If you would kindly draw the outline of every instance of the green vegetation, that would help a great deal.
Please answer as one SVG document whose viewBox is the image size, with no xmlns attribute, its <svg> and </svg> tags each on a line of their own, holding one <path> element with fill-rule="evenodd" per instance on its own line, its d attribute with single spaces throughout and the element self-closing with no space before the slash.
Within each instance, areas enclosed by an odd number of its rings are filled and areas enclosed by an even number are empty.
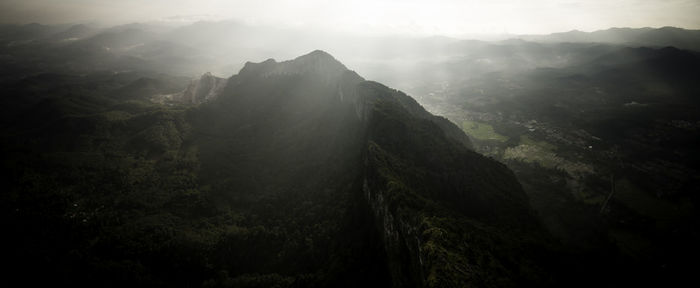
<svg viewBox="0 0 700 288">
<path fill-rule="evenodd" d="M 526 204 L 527 200 L 518 183 L 504 166 L 445 139 L 429 122 L 414 118 L 383 101 L 376 104 L 370 132 L 368 191 L 373 206 L 389 208 L 374 212 L 382 227 L 394 227 L 384 231 L 386 239 L 399 239 L 400 245 L 394 243 L 388 251 L 391 275 L 414 275 L 400 281 L 401 286 L 452 287 L 488 287 L 545 284 L 549 281 L 542 272 L 547 263 L 534 260 L 532 250 L 549 254 L 544 235 Z M 418 267 L 400 263 L 410 256 L 410 263 L 423 262 Z M 466 183 L 457 186 L 451 183 Z M 409 147 L 402 143 L 413 143 Z"/>
<path fill-rule="evenodd" d="M 611 229 L 609 232 L 609 236 L 616 244 L 624 254 L 632 257 L 640 261 L 648 261 L 648 254 L 652 251 L 653 245 L 651 241 L 644 235 L 634 231 L 618 229 Z"/>
<path fill-rule="evenodd" d="M 311 76 L 264 74 L 266 67 L 250 65 L 220 99 L 197 106 L 159 105 L 133 95 L 124 100 L 112 92 L 120 86 L 74 92 L 58 96 L 49 95 L 24 110 L 9 123 L 2 139 L 3 168 L 11 172 L 8 192 L 2 195 L 3 223 L 11 237 L 13 276 L 38 285 L 45 281 L 82 286 L 318 287 L 413 286 L 444 287 L 448 286 L 547 283 L 539 269 L 546 264 L 533 258 L 527 247 L 544 247 L 541 231 L 513 174 L 501 164 L 468 150 L 468 141 L 451 122 L 430 115 L 407 95 L 350 74 L 328 83 Z M 366 102 L 367 119 L 359 119 L 355 103 L 340 103 L 335 96 L 339 86 Z M 35 270 L 45 271 L 46 277 L 31 278 Z M 318 52 L 312 57 L 326 57 Z"/>
<path fill-rule="evenodd" d="M 615 186 L 616 192 L 614 196 L 615 200 L 628 207 L 641 215 L 648 217 L 660 222 L 676 222 L 686 218 L 691 217 L 693 208 L 688 204 L 680 206 L 666 199 L 661 199 L 648 194 L 633 183 L 628 179 L 624 178 L 616 181 Z"/>
<path fill-rule="evenodd" d="M 310 127 L 299 127 L 296 139 L 280 138 L 278 144 L 287 147 L 313 148 L 318 154 L 290 151 L 287 156 L 299 155 L 306 158 L 290 159 L 274 153 L 280 147 L 254 146 L 221 138 L 212 139 L 200 133 L 211 131 L 212 122 L 198 122 L 203 119 L 213 120 L 208 108 L 165 106 L 151 103 L 147 97 L 123 99 L 112 93 L 119 85 L 96 90 L 84 90 L 79 88 L 104 82 L 88 75 L 75 83 L 61 82 L 68 95 L 45 94 L 38 102 L 24 107 L 10 106 L 2 107 L 18 116 L 2 123 L 5 128 L 1 143 L 4 171 L 11 171 L 1 199 L 3 224 L 10 236 L 8 247 L 14 247 L 6 259 L 13 263 L 10 274 L 26 283 L 42 284 L 46 281 L 81 286 L 201 286 L 214 287 L 365 286 L 362 281 L 384 282 L 381 245 L 368 240 L 373 230 L 363 222 L 368 215 L 358 205 L 362 202 L 349 194 L 356 174 L 340 169 L 324 176 L 319 170 L 332 171 L 336 165 L 319 164 L 318 159 L 325 157 L 318 145 L 298 145 L 304 140 L 336 139 L 338 137 L 321 137 Z M 298 174 L 317 175 L 299 183 Z M 327 127 L 336 133 L 348 132 L 337 127 Z M 249 160 L 235 157 L 246 154 Z M 43 277 L 32 275 L 39 270 Z M 346 157 L 359 157 L 349 152 Z M 261 140 L 247 136 L 252 141 Z"/>
<path fill-rule="evenodd" d="M 527 135 L 521 135 L 519 138 L 519 144 L 522 145 L 536 146 L 541 148 L 543 150 L 555 152 L 557 148 L 557 146 L 545 141 L 538 141 L 534 139 Z"/>
<path fill-rule="evenodd" d="M 395 61 L 370 63 L 373 79 L 390 79 L 409 87 L 456 120 L 460 127 L 429 115 L 409 97 L 378 84 L 363 81 L 334 62 L 303 66 L 325 57 L 320 51 L 273 73 L 268 69 L 280 63 L 247 64 L 243 75 L 234 76 L 223 100 L 198 107 L 181 106 L 164 98 L 184 89 L 190 78 L 165 75 L 215 69 L 225 76 L 257 46 L 275 49 L 264 35 L 251 40 L 238 24 L 199 23 L 174 32 L 143 24 L 79 34 L 74 42 L 50 30 L 65 29 L 34 24 L 2 27 L 0 82 L 2 89 L 0 153 L 5 174 L 0 210 L 5 239 L 6 281 L 32 286 L 351 287 L 379 286 L 479 287 L 546 286 L 565 286 L 677 286 L 693 277 L 700 252 L 697 208 L 700 201 L 700 123 L 698 118 L 700 59 L 696 52 L 665 46 L 695 47 L 683 41 L 691 31 L 669 28 L 625 31 L 680 39 L 655 41 L 654 46 L 514 41 L 442 41 L 453 47 L 425 59 L 426 49 L 408 49 L 405 59 L 424 59 L 420 64 L 374 69 Z M 246 47 L 197 45 L 203 30 L 235 38 Z M 567 249 L 563 252 L 542 237 L 526 205 L 529 201 L 537 211 L 538 218 Z M 475 140 L 476 150 L 503 161 L 516 171 L 520 184 L 505 167 L 453 144 L 469 142 L 462 129 Z M 288 68 L 323 71 L 310 76 Z M 155 105 L 146 99 L 159 99 L 167 105 Z M 353 88 L 362 81 L 362 94 Z"/>
<path fill-rule="evenodd" d="M 466 120 L 462 122 L 461 128 L 464 132 L 471 137 L 480 140 L 491 140 L 500 142 L 504 142 L 508 140 L 508 137 L 502 135 L 495 132 L 494 128 L 490 125 L 485 123 L 474 121 L 468 121 Z"/>
<path fill-rule="evenodd" d="M 578 177 L 587 174 L 593 174 L 594 170 L 590 165 L 580 162 L 573 162 L 557 155 L 556 151 L 556 146 L 545 141 L 537 141 L 525 135 L 521 135 L 519 145 L 506 148 L 503 155 L 503 159 L 508 160 L 515 160 L 530 163 L 537 163 L 542 166 L 549 169 L 559 169 L 565 171 L 570 175 Z"/>
</svg>

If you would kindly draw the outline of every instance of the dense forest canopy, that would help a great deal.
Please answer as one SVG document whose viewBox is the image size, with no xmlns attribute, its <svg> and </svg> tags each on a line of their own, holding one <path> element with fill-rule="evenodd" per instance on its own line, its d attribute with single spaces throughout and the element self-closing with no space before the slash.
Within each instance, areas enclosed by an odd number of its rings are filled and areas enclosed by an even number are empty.
<svg viewBox="0 0 700 288">
<path fill-rule="evenodd" d="M 191 21 L 187 16 L 112 26 L 93 22 L 62 24 L 0 24 L 0 148 L 5 181 L 0 198 L 0 218 L 5 229 L 6 281 L 28 285 L 210 287 L 502 287 L 677 286 L 693 278 L 698 251 L 700 101 L 700 31 L 673 27 L 649 28 L 601 28 L 546 34 L 515 34 L 427 36 L 422 25 L 447 23 L 464 10 L 454 9 L 439 21 L 429 15 L 458 5 L 445 0 L 429 5 L 415 1 L 381 7 L 364 2 L 378 11 L 394 6 L 409 20 L 417 17 L 413 4 L 426 10 L 413 33 L 385 33 L 391 14 L 366 33 L 309 27 L 307 22 L 297 25 L 236 20 Z M 638 0 L 639 21 L 674 24 L 648 9 L 681 16 L 696 10 L 697 4 L 669 0 L 658 6 Z M 38 1 L 0 3 L 23 19 L 30 19 Z M 340 6 L 335 2 L 319 8 L 311 2 L 286 9 L 291 16 Z M 596 27 L 608 22 L 580 16 L 605 6 L 598 3 L 582 5 L 579 20 Z M 354 15 L 358 2 L 328 15 Z M 99 6 L 89 5 L 75 15 L 98 15 Z M 176 0 L 166 12 L 193 2 Z M 143 4 L 143 15 L 154 15 L 153 6 Z M 627 1 L 613 1 L 612 7 L 629 7 Z M 67 1 L 65 8 L 91 1 Z M 552 1 L 550 12 L 565 7 Z M 112 5 L 121 10 L 134 3 Z M 619 15 L 617 24 L 630 20 Z"/>
</svg>

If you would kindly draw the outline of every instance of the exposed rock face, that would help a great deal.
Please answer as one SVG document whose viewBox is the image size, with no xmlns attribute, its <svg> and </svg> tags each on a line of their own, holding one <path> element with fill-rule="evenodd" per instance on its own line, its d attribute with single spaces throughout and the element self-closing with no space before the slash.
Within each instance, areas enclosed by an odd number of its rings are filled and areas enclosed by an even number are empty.
<svg viewBox="0 0 700 288">
<path fill-rule="evenodd" d="M 363 192 L 383 237 L 394 287 L 480 287 L 503 284 L 513 285 L 524 284 L 523 272 L 504 267 L 505 263 L 512 261 L 526 263 L 527 253 L 520 239 L 539 234 L 540 229 L 528 205 L 528 201 L 513 173 L 503 165 L 476 153 L 442 128 L 432 115 L 405 103 L 411 103 L 404 94 L 374 82 L 363 82 L 358 85 L 359 95 L 371 109 L 365 123 L 365 136 Z M 469 257 L 483 259 L 478 261 Z"/>
<path fill-rule="evenodd" d="M 198 79 L 192 80 L 189 86 L 182 92 L 172 96 L 172 100 L 192 104 L 198 104 L 210 101 L 218 97 L 225 87 L 227 82 L 227 79 L 217 77 L 208 72 L 207 72 Z"/>
</svg>

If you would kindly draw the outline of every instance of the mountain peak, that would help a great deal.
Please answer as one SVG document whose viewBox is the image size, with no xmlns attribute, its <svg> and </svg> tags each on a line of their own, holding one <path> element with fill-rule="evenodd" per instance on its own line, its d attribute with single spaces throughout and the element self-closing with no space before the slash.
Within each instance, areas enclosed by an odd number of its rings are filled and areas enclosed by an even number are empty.
<svg viewBox="0 0 700 288">
<path fill-rule="evenodd" d="M 320 50 L 315 50 L 307 54 L 298 57 L 293 60 L 287 62 L 295 63 L 295 66 L 312 66 L 308 68 L 321 68 L 324 70 L 329 69 L 339 71 L 344 71 L 348 69 L 340 62 L 327 52 Z M 331 72 L 329 71 L 320 71 L 323 72 Z"/>
<path fill-rule="evenodd" d="M 294 60 L 307 59 L 326 60 L 337 61 L 333 56 L 326 52 L 318 49 L 306 54 L 298 57 Z"/>
<path fill-rule="evenodd" d="M 263 62 L 257 63 L 247 62 L 244 67 L 239 73 L 239 75 L 256 75 L 260 76 L 283 75 L 305 75 L 307 74 L 320 75 L 324 78 L 334 78 L 341 75 L 349 69 L 344 65 L 328 53 L 321 50 L 315 50 L 305 55 L 300 56 L 292 60 L 277 62 L 273 59 L 269 59 Z"/>
</svg>

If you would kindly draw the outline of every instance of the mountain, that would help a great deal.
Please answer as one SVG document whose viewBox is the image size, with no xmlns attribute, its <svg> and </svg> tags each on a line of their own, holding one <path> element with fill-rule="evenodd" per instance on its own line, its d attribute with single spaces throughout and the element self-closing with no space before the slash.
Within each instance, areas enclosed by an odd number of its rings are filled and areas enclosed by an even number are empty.
<svg viewBox="0 0 700 288">
<path fill-rule="evenodd" d="M 3 166 L 13 171 L 2 199 L 3 217 L 13 249 L 7 258 L 14 263 L 11 274 L 35 284 L 45 281 L 63 284 L 113 286 L 127 285 L 232 287 L 354 287 L 358 286 L 399 287 L 461 287 L 549 285 L 559 270 L 550 261 L 549 243 L 513 173 L 502 164 L 472 151 L 467 137 L 451 122 L 426 112 L 415 100 L 400 91 L 366 80 L 321 50 L 287 61 L 248 62 L 237 75 L 228 78 L 222 91 L 198 105 L 163 105 L 133 97 L 120 98 L 111 91 L 158 91 L 158 81 L 142 77 L 104 94 L 46 97 L 17 117 L 3 123 Z M 207 74 L 199 82 L 218 83 L 222 80 Z M 26 278 L 38 269 L 48 275 L 43 278 Z"/>
<path fill-rule="evenodd" d="M 576 30 L 546 35 L 525 35 L 517 37 L 526 40 L 546 42 L 599 43 L 622 44 L 637 47 L 661 47 L 672 46 L 681 49 L 700 51 L 700 30 L 691 30 L 673 27 L 664 27 L 660 28 L 613 28 L 589 32 L 584 32 Z"/>
<path fill-rule="evenodd" d="M 19 25 L 14 25 L 8 24 L 0 25 L 0 40 L 6 45 L 12 45 L 18 42 L 31 41 L 49 36 L 55 33 L 58 33 L 66 29 L 66 25 L 44 25 L 37 23 L 29 23 L 31 24 Z"/>
<path fill-rule="evenodd" d="M 232 205 L 256 206 L 269 204 L 257 195 L 283 199 L 290 208 L 276 207 L 279 217 L 289 217 L 300 204 L 321 199 L 329 207 L 344 207 L 347 201 L 359 201 L 368 204 L 372 220 L 362 226 L 380 235 L 393 286 L 440 287 L 447 285 L 485 285 L 494 281 L 496 274 L 504 273 L 509 282 L 525 281 L 521 271 L 502 270 L 499 263 L 515 255 L 481 255 L 495 262 L 472 263 L 466 258 L 465 233 L 486 243 L 472 243 L 475 255 L 497 249 L 488 239 L 495 237 L 505 242 L 504 247 L 519 246 L 515 232 L 498 234 L 493 229 L 537 230 L 537 224 L 527 205 L 527 199 L 510 171 L 502 165 L 469 150 L 463 134 L 455 134 L 454 124 L 431 115 L 405 94 L 371 81 L 366 81 L 324 52 L 316 51 L 291 61 L 279 62 L 269 60 L 259 63 L 247 63 L 238 75 L 232 77 L 221 96 L 195 113 L 194 130 L 202 134 L 194 137 L 201 148 L 204 175 L 217 175 L 202 180 Z M 352 214 L 357 212 L 340 208 L 337 213 Z M 322 211 L 328 208 L 315 206 Z"/>
<path fill-rule="evenodd" d="M 55 40 L 60 41 L 73 41 L 77 40 L 91 36 L 95 33 L 97 33 L 98 29 L 89 25 L 83 24 L 77 24 L 71 26 L 64 31 L 51 35 L 50 37 Z"/>
<path fill-rule="evenodd" d="M 173 101 L 182 102 L 192 104 L 199 104 L 213 99 L 219 96 L 219 95 L 226 86 L 226 79 L 213 76 L 211 73 L 207 72 L 198 79 L 192 81 L 185 90 L 170 97 Z"/>
</svg>

